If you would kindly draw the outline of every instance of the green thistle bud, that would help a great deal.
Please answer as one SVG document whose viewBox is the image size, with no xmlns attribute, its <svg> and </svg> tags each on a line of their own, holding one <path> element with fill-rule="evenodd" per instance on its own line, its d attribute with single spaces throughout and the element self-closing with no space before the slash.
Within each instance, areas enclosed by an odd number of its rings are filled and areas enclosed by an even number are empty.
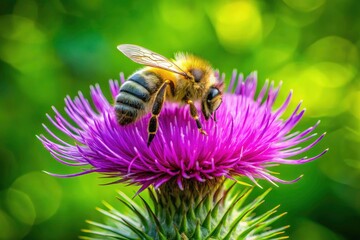
<svg viewBox="0 0 360 240">
<path fill-rule="evenodd" d="M 238 192 L 234 182 L 229 188 L 224 185 L 225 181 L 221 178 L 202 183 L 195 181 L 189 181 L 184 183 L 184 190 L 180 190 L 174 182 L 166 183 L 158 189 L 149 188 L 151 206 L 145 199 L 140 196 L 143 206 L 140 206 L 123 193 L 119 191 L 120 201 L 131 211 L 130 215 L 125 215 L 105 202 L 106 209 L 97 209 L 107 217 L 107 223 L 103 224 L 91 221 L 87 222 L 94 227 L 90 230 L 82 230 L 90 235 L 90 237 L 82 237 L 82 239 L 133 239 L 180 240 L 191 239 L 195 240 L 214 239 L 230 240 L 235 239 L 285 239 L 284 231 L 288 226 L 272 229 L 270 225 L 285 214 L 276 215 L 277 206 L 262 214 L 255 214 L 255 210 L 264 202 L 265 196 L 269 193 L 270 189 L 251 201 L 248 198 L 253 189 L 248 187 Z"/>
</svg>

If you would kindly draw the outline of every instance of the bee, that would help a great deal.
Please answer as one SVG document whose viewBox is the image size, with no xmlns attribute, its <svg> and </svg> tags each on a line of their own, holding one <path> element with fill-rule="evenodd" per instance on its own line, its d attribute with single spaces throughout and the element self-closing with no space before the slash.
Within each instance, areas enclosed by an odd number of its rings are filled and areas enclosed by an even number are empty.
<svg viewBox="0 0 360 240">
<path fill-rule="evenodd" d="M 114 106 L 117 122 L 122 126 L 130 124 L 136 121 L 150 111 L 152 115 L 148 124 L 148 132 L 147 147 L 152 142 L 158 129 L 158 118 L 165 101 L 175 102 L 189 105 L 190 115 L 193 118 L 200 133 L 207 135 L 206 131 L 202 127 L 199 117 L 198 110 L 193 103 L 201 99 L 201 111 L 207 121 L 213 115 L 216 122 L 216 111 L 222 103 L 222 84 L 215 76 L 214 72 L 209 63 L 202 59 L 189 54 L 176 54 L 174 62 L 157 53 L 136 45 L 126 44 L 117 46 L 118 50 L 133 61 L 140 64 L 145 65 L 145 67 L 133 73 L 121 87 L 119 93 L 116 97 Z"/>
</svg>

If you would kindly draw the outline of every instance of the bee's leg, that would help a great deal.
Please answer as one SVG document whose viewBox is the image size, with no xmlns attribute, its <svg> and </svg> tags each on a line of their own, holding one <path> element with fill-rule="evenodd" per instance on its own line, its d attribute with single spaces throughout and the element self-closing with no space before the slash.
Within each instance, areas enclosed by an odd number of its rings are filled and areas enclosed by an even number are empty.
<svg viewBox="0 0 360 240">
<path fill-rule="evenodd" d="M 158 117 L 160 113 L 164 103 L 165 100 L 166 88 L 172 83 L 168 80 L 166 80 L 160 87 L 156 94 L 152 109 L 152 116 L 149 121 L 148 128 L 148 137 L 147 146 L 149 146 L 152 141 L 153 140 L 158 129 Z"/>
<path fill-rule="evenodd" d="M 190 108 L 190 112 L 192 117 L 196 122 L 197 127 L 200 132 L 201 133 L 205 135 L 207 135 L 206 131 L 204 129 L 203 131 L 202 125 L 199 119 L 198 112 L 192 100 L 187 100 L 189 99 L 185 100 L 185 101 L 189 106 Z"/>
</svg>

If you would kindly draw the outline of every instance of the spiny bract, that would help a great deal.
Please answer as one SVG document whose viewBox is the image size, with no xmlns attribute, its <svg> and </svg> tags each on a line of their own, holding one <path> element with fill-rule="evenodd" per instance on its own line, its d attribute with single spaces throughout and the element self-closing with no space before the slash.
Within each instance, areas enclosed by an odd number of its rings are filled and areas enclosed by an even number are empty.
<svg viewBox="0 0 360 240">
<path fill-rule="evenodd" d="M 92 226 L 91 230 L 82 230 L 90 236 L 83 236 L 82 239 L 109 239 L 134 240 L 138 239 L 173 240 L 177 239 L 182 240 L 186 239 L 199 240 L 211 239 L 224 240 L 239 239 L 254 240 L 277 239 L 285 239 L 284 231 L 288 226 L 272 229 L 270 225 L 285 214 L 276 215 L 278 206 L 260 215 L 255 214 L 256 208 L 264 202 L 264 197 L 269 193 L 270 189 L 266 191 L 249 203 L 246 201 L 253 188 L 246 188 L 241 192 L 233 185 L 226 189 L 223 186 L 223 181 L 214 186 L 210 183 L 185 185 L 186 190 L 182 191 L 172 185 L 173 190 L 169 190 L 166 185 L 156 190 L 149 188 L 149 195 L 154 205 L 153 208 L 141 197 L 143 207 L 140 206 L 122 192 L 119 192 L 120 201 L 130 210 L 131 214 L 125 214 L 120 212 L 105 202 L 104 204 L 108 209 L 97 209 L 108 218 L 106 224 L 90 221 L 87 222 Z"/>
</svg>

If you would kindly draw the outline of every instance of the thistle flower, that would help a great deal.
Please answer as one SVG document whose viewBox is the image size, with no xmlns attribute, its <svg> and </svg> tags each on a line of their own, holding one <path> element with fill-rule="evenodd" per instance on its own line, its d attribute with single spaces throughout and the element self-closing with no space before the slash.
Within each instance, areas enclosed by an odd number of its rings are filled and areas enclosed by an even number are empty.
<svg viewBox="0 0 360 240">
<path fill-rule="evenodd" d="M 159 118 L 159 130 L 151 146 L 147 147 L 147 126 L 149 115 L 133 124 L 123 127 L 117 123 L 113 106 L 104 96 L 99 86 L 91 87 L 91 95 L 95 110 L 81 92 L 74 100 L 67 96 L 65 111 L 74 123 L 71 123 L 54 108 L 55 118 L 48 116 L 52 124 L 72 139 L 73 144 L 60 138 L 44 125 L 53 140 L 42 135 L 38 137 L 54 158 L 60 162 L 70 166 L 88 166 L 82 172 L 68 175 L 51 174 L 56 176 L 69 177 L 95 172 L 118 178 L 112 183 L 123 182 L 141 185 L 139 192 L 148 188 L 153 208 L 142 198 L 144 208 L 139 206 L 120 191 L 121 202 L 127 206 L 132 214 L 125 215 L 106 203 L 108 210 L 98 209 L 109 219 L 107 224 L 89 221 L 89 224 L 101 230 L 83 230 L 95 236 L 82 238 L 87 239 L 162 239 L 284 239 L 283 231 L 287 226 L 271 230 L 270 225 L 284 214 L 273 216 L 276 212 L 276 207 L 258 216 L 254 216 L 255 209 L 262 203 L 267 191 L 249 203 L 245 203 L 245 199 L 250 195 L 251 187 L 234 194 L 235 186 L 225 187 L 225 179 L 233 179 L 238 176 L 245 176 L 257 184 L 257 178 L 265 179 L 271 182 L 291 183 L 299 179 L 288 181 L 275 177 L 269 167 L 280 164 L 300 164 L 311 161 L 323 155 L 327 150 L 314 157 L 296 159 L 292 158 L 309 150 L 323 138 L 324 134 L 317 138 L 313 132 L 319 122 L 301 132 L 291 132 L 303 116 L 305 110 L 299 110 L 301 102 L 286 120 L 279 119 L 290 103 L 292 91 L 277 110 L 271 111 L 277 97 L 280 87 L 274 87 L 274 82 L 266 82 L 259 94 L 255 97 L 257 78 L 255 72 L 245 79 L 234 71 L 227 92 L 223 97 L 223 103 L 217 112 L 217 122 L 200 118 L 208 136 L 201 135 L 189 113 L 188 106 L 180 106 L 170 103 L 166 103 Z M 113 99 L 118 94 L 120 85 L 117 81 L 110 81 L 110 88 Z M 302 148 L 297 146 L 315 137 L 310 144 Z M 121 74 L 120 80 L 123 84 L 125 80 Z"/>
<path fill-rule="evenodd" d="M 108 101 L 104 96 L 99 86 L 91 87 L 91 95 L 95 110 L 81 92 L 73 101 L 68 95 L 65 100 L 66 105 L 65 112 L 73 120 L 72 124 L 54 108 L 55 118 L 47 115 L 52 124 L 71 138 L 76 143 L 69 143 L 55 135 L 50 129 L 43 125 L 53 139 L 53 141 L 41 134 L 39 138 L 51 155 L 60 162 L 70 166 L 89 166 L 81 172 L 67 175 L 53 175 L 63 177 L 76 176 L 93 172 L 101 173 L 111 177 L 119 177 L 113 182 L 127 182 L 141 185 L 140 192 L 151 185 L 157 188 L 169 181 L 176 182 L 180 189 L 184 188 L 183 183 L 186 179 L 202 182 L 223 177 L 232 179 L 237 176 L 246 176 L 258 185 L 256 179 L 261 178 L 276 184 L 276 182 L 287 183 L 299 180 L 286 181 L 274 176 L 270 170 L 273 166 L 281 164 L 302 164 L 318 158 L 325 153 L 327 149 L 315 156 L 309 158 L 291 159 L 309 150 L 323 138 L 325 134 L 315 139 L 316 134 L 312 133 L 317 126 L 319 122 L 301 132 L 291 132 L 304 115 L 305 110 L 300 110 L 301 102 L 286 120 L 279 119 L 290 103 L 292 95 L 291 91 L 281 106 L 277 110 L 272 110 L 280 88 L 267 81 L 256 97 L 257 78 L 256 73 L 252 73 L 244 80 L 242 75 L 238 75 L 234 71 L 228 89 L 223 98 L 223 103 L 217 111 L 217 122 L 211 120 L 207 121 L 201 117 L 203 128 L 207 131 L 208 137 L 198 133 L 195 122 L 190 117 L 188 106 L 181 106 L 171 103 L 166 103 L 159 117 L 159 131 L 150 147 L 146 146 L 148 116 L 144 117 L 135 123 L 124 127 L 119 125 L 116 120 L 112 100 Z M 115 81 L 110 81 L 111 94 L 114 99 L 119 91 L 119 83 Z M 298 147 L 298 145 L 315 137 L 312 142 L 305 147 Z M 121 84 L 125 81 L 124 76 L 120 75 Z"/>
</svg>

